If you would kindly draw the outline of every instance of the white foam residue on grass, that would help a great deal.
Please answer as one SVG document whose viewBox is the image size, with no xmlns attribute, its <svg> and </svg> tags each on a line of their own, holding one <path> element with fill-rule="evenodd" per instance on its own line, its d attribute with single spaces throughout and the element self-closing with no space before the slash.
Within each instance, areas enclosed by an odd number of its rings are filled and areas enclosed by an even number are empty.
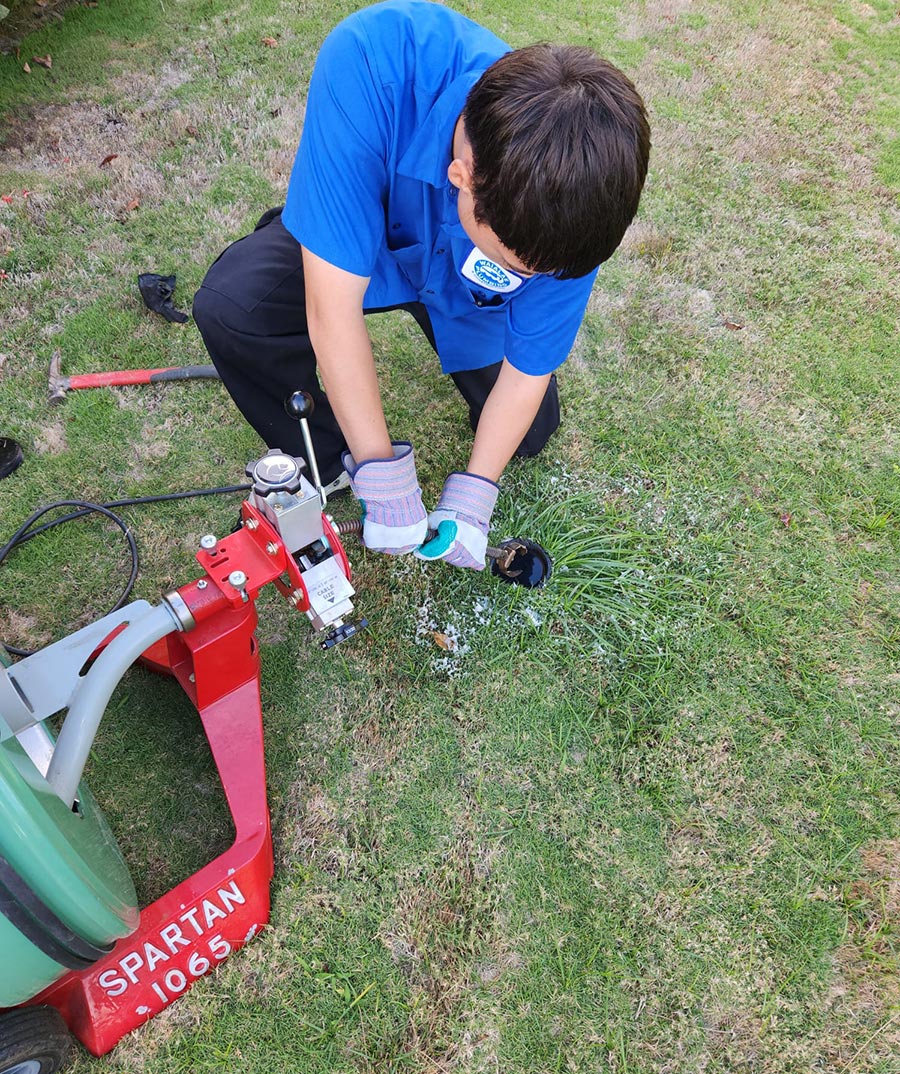
<svg viewBox="0 0 900 1074">
<path fill-rule="evenodd" d="M 551 464 L 554 469 L 547 481 L 552 486 L 558 486 L 557 491 L 569 493 L 574 493 L 587 486 L 582 474 L 572 472 L 564 461 L 559 459 L 554 459 Z"/>
<path fill-rule="evenodd" d="M 465 639 L 463 632 L 465 626 L 460 615 L 454 611 L 450 611 L 447 622 L 438 619 L 432 609 L 430 598 L 426 596 L 422 604 L 416 609 L 415 626 L 415 643 L 432 648 L 429 663 L 433 672 L 452 676 L 460 674 L 462 666 L 462 658 L 469 652 L 471 647 Z"/>
<path fill-rule="evenodd" d="M 436 622 L 432 614 L 430 604 L 430 600 L 427 595 L 422 605 L 416 610 L 415 633 L 415 640 L 419 644 L 437 628 Z"/>
<path fill-rule="evenodd" d="M 475 622 L 481 626 L 486 625 L 491 621 L 492 605 L 489 599 L 484 595 L 475 599 L 472 605 Z"/>
</svg>

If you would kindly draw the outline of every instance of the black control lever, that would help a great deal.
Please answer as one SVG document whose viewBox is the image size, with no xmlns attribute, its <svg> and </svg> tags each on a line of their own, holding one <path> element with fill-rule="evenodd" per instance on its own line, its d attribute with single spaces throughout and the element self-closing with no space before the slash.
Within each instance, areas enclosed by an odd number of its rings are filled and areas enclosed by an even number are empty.
<svg viewBox="0 0 900 1074">
<path fill-rule="evenodd" d="M 321 480 L 308 422 L 314 411 L 314 401 L 310 393 L 298 389 L 285 399 L 284 408 L 287 414 L 299 421 L 313 481 L 319 496 L 323 510 L 326 506 L 327 498 Z"/>
</svg>

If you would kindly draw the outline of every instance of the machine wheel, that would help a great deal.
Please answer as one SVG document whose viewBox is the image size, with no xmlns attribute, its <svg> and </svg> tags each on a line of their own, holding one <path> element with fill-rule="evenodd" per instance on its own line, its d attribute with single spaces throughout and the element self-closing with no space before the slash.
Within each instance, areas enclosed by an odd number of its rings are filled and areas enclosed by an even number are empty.
<svg viewBox="0 0 900 1074">
<path fill-rule="evenodd" d="M 17 1008 L 0 1015 L 0 1074 L 53 1074 L 65 1064 L 70 1054 L 72 1039 L 65 1023 L 57 1010 L 49 1006 Z"/>
</svg>

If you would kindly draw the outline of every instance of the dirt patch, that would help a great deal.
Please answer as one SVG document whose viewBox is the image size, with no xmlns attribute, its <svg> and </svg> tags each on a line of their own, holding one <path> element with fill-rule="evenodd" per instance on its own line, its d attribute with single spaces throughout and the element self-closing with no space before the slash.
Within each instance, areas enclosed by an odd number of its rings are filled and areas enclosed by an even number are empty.
<svg viewBox="0 0 900 1074">
<path fill-rule="evenodd" d="M 65 430 L 61 422 L 46 426 L 35 441 L 35 450 L 42 455 L 58 455 L 63 453 L 68 447 Z"/>
</svg>

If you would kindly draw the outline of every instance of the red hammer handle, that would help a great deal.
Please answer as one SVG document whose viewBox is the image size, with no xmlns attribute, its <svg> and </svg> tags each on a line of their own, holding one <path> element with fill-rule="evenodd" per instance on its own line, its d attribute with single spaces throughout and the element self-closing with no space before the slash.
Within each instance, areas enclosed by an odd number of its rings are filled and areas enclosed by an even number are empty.
<svg viewBox="0 0 900 1074">
<path fill-rule="evenodd" d="M 213 366 L 186 366 L 182 367 L 112 371 L 101 373 L 73 375 L 65 379 L 67 389 L 75 389 L 153 383 L 161 381 L 200 378 L 217 378 L 218 374 Z"/>
<path fill-rule="evenodd" d="M 72 375 L 66 378 L 68 389 L 74 389 L 133 384 L 150 383 L 152 373 L 162 372 L 162 370 L 123 370 L 103 373 Z"/>
</svg>

